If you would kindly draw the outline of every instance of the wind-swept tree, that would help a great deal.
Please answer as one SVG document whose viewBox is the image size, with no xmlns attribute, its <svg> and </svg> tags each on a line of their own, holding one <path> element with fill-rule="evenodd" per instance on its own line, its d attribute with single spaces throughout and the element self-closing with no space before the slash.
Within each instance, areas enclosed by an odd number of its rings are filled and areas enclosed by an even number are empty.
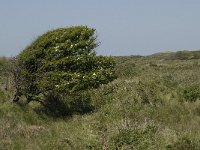
<svg viewBox="0 0 200 150">
<path fill-rule="evenodd" d="M 61 28 L 50 31 L 37 38 L 31 45 L 26 48 L 18 55 L 16 65 L 16 70 L 15 74 L 16 78 L 15 82 L 16 84 L 16 94 L 13 101 L 15 102 L 18 101 L 21 95 L 25 95 L 28 102 L 35 100 L 43 102 L 41 97 L 54 93 L 64 97 L 90 89 L 94 88 L 98 88 L 102 84 L 106 84 L 110 82 L 115 79 L 114 68 L 115 64 L 114 60 L 110 57 L 104 56 L 97 56 L 94 50 L 98 45 L 97 38 L 95 33 L 95 29 L 84 26 L 75 26 L 73 27 Z"/>
</svg>

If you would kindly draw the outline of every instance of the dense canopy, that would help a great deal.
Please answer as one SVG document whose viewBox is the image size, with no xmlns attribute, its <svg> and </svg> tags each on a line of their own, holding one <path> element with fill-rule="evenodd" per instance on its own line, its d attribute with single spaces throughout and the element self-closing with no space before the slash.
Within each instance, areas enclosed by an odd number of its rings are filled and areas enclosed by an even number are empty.
<svg viewBox="0 0 200 150">
<path fill-rule="evenodd" d="M 115 78 L 114 69 L 115 62 L 111 57 L 103 56 L 97 56 L 94 50 L 98 45 L 98 43 L 96 40 L 95 29 L 90 28 L 86 26 L 77 26 L 73 27 L 61 28 L 50 31 L 37 38 L 31 45 L 26 48 L 19 54 L 18 59 L 18 73 L 20 78 L 17 79 L 17 89 L 18 93 L 22 93 L 23 95 L 27 95 L 32 98 L 40 94 L 44 94 L 52 92 L 58 93 L 62 95 L 66 95 L 85 90 L 92 88 L 97 88 L 102 84 L 106 84 L 111 81 Z"/>
</svg>

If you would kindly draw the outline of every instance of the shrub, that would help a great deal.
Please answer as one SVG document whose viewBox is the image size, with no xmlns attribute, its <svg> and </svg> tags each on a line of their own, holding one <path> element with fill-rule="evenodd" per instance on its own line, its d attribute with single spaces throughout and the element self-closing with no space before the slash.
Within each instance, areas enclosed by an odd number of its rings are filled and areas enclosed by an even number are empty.
<svg viewBox="0 0 200 150">
<path fill-rule="evenodd" d="M 4 102 L 6 98 L 5 94 L 0 88 L 0 102 Z"/>
<path fill-rule="evenodd" d="M 182 137 L 184 138 L 177 139 L 179 140 L 173 143 L 174 144 L 168 145 L 167 144 L 166 149 L 171 150 L 199 150 L 200 142 L 200 141 L 196 140 L 192 140 L 187 137 Z"/>
<path fill-rule="evenodd" d="M 184 89 L 183 92 L 183 96 L 186 101 L 194 102 L 198 99 L 200 99 L 200 85 L 199 84 L 195 84 L 190 86 L 189 86 Z"/>
<path fill-rule="evenodd" d="M 144 129 L 136 129 L 132 130 L 124 129 L 120 130 L 118 135 L 117 135 L 112 138 L 114 145 L 115 149 L 156 149 L 156 145 L 155 140 L 156 142 L 156 136 L 157 128 L 154 126 L 148 126 Z"/>
<path fill-rule="evenodd" d="M 155 106 L 160 103 L 161 103 L 161 99 L 159 94 L 160 90 L 158 86 L 155 82 L 147 81 L 149 82 L 143 81 L 139 81 L 139 83 L 137 85 L 136 92 L 137 90 L 138 98 L 138 102 L 145 104 L 149 104 L 153 106 Z"/>
<path fill-rule="evenodd" d="M 27 99 L 27 103 L 33 100 L 41 101 L 41 97 L 48 97 L 49 94 L 54 93 L 57 95 L 64 97 L 68 97 L 89 89 L 94 88 L 98 88 L 102 84 L 106 84 L 115 79 L 114 67 L 115 63 L 111 57 L 103 56 L 97 56 L 94 50 L 98 45 L 96 40 L 95 29 L 89 28 L 85 26 L 74 26 L 76 27 L 61 28 L 54 30 L 48 32 L 39 37 L 29 46 L 22 51 L 17 58 L 17 68 L 15 72 L 16 80 L 15 80 L 17 91 L 15 96 L 14 101 L 18 101 L 20 95 L 25 95 Z M 67 98 L 63 98 L 63 100 L 68 100 Z M 45 104 L 44 101 L 41 103 Z"/>
<path fill-rule="evenodd" d="M 56 93 L 51 93 L 45 97 L 43 101 L 44 101 L 46 107 L 41 109 L 45 114 L 55 117 L 63 117 L 68 116 L 74 113 L 84 114 L 85 113 L 91 112 L 94 108 L 91 102 L 90 96 L 88 92 L 81 92 L 74 95 L 70 95 L 67 97 L 63 97 Z"/>
</svg>

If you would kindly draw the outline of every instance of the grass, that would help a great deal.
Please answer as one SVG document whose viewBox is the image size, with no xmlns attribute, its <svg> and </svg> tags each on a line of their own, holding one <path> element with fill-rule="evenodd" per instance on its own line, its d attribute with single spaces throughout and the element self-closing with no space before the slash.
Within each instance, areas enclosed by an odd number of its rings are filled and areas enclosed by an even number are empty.
<svg viewBox="0 0 200 150">
<path fill-rule="evenodd" d="M 6 92 L 5 87 L 5 75 L 1 70 L 0 81 L 1 86 L 0 91 L 0 149 L 32 149 L 36 150 L 43 149 L 73 149 L 77 150 L 90 149 L 122 149 L 155 150 L 159 149 L 182 150 L 200 150 L 200 99 L 199 95 L 200 91 L 199 83 L 200 85 L 200 59 L 189 59 L 192 57 L 184 57 L 185 59 L 163 59 L 162 54 L 159 54 L 159 57 L 155 56 L 142 57 L 138 56 L 115 57 L 117 63 L 116 70 L 119 78 L 107 85 L 103 85 L 99 88 L 90 92 L 92 103 L 95 108 L 93 112 L 83 114 L 75 113 L 69 116 L 62 118 L 51 117 L 37 111 L 38 104 L 34 103 L 24 106 L 20 106 L 10 102 L 13 94 L 11 84 Z"/>
</svg>

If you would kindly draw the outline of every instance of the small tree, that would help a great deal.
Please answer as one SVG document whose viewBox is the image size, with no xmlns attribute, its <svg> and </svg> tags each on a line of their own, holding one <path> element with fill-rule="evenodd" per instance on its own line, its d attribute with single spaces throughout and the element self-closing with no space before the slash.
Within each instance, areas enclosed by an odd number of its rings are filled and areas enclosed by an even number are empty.
<svg viewBox="0 0 200 150">
<path fill-rule="evenodd" d="M 15 75 L 17 77 L 15 81 L 16 85 L 16 93 L 15 97 L 13 101 L 18 101 L 21 95 L 25 95 L 27 99 L 27 103 L 33 100 L 38 100 L 42 101 L 40 96 L 43 96 L 54 93 L 64 97 L 90 89 L 94 88 L 98 88 L 102 84 L 106 84 L 110 82 L 115 79 L 114 68 L 115 62 L 111 57 L 103 56 L 96 56 L 94 49 L 99 45 L 96 41 L 95 29 L 89 28 L 85 26 L 74 26 L 76 27 L 61 28 L 54 30 L 48 32 L 37 38 L 31 45 L 26 48 L 18 55 L 16 64 L 17 64 Z"/>
</svg>

